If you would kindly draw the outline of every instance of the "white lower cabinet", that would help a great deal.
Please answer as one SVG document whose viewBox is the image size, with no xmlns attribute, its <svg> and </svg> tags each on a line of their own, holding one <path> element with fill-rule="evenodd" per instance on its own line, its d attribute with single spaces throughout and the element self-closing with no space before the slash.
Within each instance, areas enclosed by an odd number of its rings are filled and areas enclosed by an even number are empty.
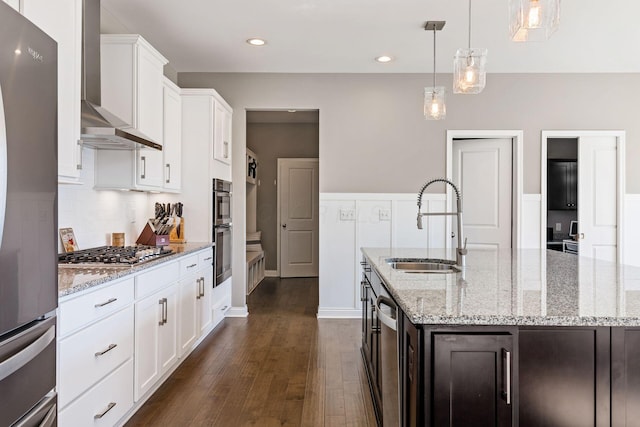
<svg viewBox="0 0 640 427">
<path fill-rule="evenodd" d="M 231 277 L 212 290 L 212 313 L 213 317 L 212 321 L 215 328 L 224 318 L 227 312 L 231 307 Z M 211 271 L 213 281 L 213 270 L 212 273 Z"/>
<path fill-rule="evenodd" d="M 189 351 L 197 339 L 199 330 L 198 326 L 197 309 L 197 300 L 199 293 L 198 284 L 194 275 L 180 280 L 180 320 L 179 343 L 179 355 L 181 356 Z"/>
<path fill-rule="evenodd" d="M 133 356 L 133 307 L 129 307 L 112 315 L 105 319 L 66 338 L 60 340 L 59 344 L 60 360 L 59 404 L 62 408 L 110 372 Z"/>
<path fill-rule="evenodd" d="M 205 335 L 222 320 L 231 302 L 231 279 L 213 289 L 213 254 L 210 247 L 179 258 L 80 293 L 60 299 L 58 358 L 59 426 L 106 426 L 121 425 L 141 406 L 151 393 L 176 368 L 180 356 L 186 356 Z"/>
<path fill-rule="evenodd" d="M 61 410 L 58 415 L 58 425 L 66 427 L 109 426 L 117 425 L 119 420 L 133 407 L 133 389 L 132 385 L 133 369 L 133 359 L 129 360 L 67 407 Z"/>
<path fill-rule="evenodd" d="M 178 285 L 176 283 L 135 303 L 135 376 L 134 380 L 135 388 L 134 398 L 137 402 L 177 360 L 177 330 L 178 320 L 177 313 Z"/>
</svg>

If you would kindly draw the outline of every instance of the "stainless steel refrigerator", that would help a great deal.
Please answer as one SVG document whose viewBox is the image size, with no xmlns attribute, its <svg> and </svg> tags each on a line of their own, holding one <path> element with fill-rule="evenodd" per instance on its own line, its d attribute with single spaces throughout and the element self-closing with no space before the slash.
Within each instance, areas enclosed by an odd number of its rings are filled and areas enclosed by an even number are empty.
<svg viewBox="0 0 640 427">
<path fill-rule="evenodd" d="M 54 392 L 56 376 L 55 312 L 57 303 L 57 44 L 28 20 L 0 0 L 0 426 L 56 425 L 56 397 Z"/>
</svg>

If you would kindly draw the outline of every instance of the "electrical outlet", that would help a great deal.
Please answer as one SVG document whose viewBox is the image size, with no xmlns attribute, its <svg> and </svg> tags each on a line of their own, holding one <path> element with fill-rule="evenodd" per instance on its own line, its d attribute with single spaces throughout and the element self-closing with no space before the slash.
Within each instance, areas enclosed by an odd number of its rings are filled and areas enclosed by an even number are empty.
<svg viewBox="0 0 640 427">
<path fill-rule="evenodd" d="M 380 209 L 379 212 L 379 220 L 382 221 L 390 221 L 391 217 L 391 213 L 389 209 Z"/>
<path fill-rule="evenodd" d="M 343 221 L 355 221 L 355 210 L 353 209 L 341 209 L 340 212 L 340 220 Z"/>
<path fill-rule="evenodd" d="M 562 224 L 560 223 L 556 223 L 555 226 L 555 231 L 559 232 L 562 231 Z"/>
</svg>

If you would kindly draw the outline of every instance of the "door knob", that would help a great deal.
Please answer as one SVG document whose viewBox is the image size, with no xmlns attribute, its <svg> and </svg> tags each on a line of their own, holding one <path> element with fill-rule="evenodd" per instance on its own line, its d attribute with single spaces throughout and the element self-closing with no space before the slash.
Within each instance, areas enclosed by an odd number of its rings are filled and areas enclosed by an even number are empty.
<svg viewBox="0 0 640 427">
<path fill-rule="evenodd" d="M 282 224 L 282 228 L 285 228 L 286 230 L 287 224 Z"/>
</svg>

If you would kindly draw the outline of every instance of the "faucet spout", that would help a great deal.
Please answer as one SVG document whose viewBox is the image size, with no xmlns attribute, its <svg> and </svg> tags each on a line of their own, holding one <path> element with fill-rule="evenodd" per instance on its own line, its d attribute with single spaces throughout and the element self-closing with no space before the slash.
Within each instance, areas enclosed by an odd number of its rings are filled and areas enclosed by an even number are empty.
<svg viewBox="0 0 640 427">
<path fill-rule="evenodd" d="M 423 224 L 422 217 L 429 215 L 429 216 L 433 215 L 437 216 L 444 215 L 455 215 L 457 219 L 457 237 L 456 260 L 456 264 L 463 268 L 466 264 L 465 259 L 467 252 L 467 240 L 463 236 L 462 213 L 462 206 L 461 193 L 456 185 L 448 179 L 440 178 L 436 178 L 425 183 L 421 188 L 418 194 L 417 207 L 418 205 L 417 224 L 418 229 L 423 229 Z M 421 213 L 422 200 L 423 194 L 427 187 L 438 182 L 442 182 L 452 187 L 456 195 L 456 212 L 425 213 Z"/>
</svg>

